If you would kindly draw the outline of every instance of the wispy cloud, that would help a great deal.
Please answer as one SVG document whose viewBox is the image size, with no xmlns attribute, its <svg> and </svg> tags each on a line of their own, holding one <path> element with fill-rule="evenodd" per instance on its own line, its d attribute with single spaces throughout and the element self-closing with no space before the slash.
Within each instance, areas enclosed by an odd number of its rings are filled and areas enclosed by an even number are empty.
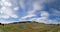
<svg viewBox="0 0 60 32">
<path fill-rule="evenodd" d="M 25 9 L 25 2 L 24 4 L 25 1 L 24 0 L 20 0 L 19 3 L 22 9 Z"/>
<path fill-rule="evenodd" d="M 26 0 L 20 0 L 18 1 L 20 3 L 17 5 L 17 3 L 16 3 L 17 0 L 14 1 L 14 0 L 11 0 L 12 1 L 12 3 L 6 1 L 6 0 L 2 0 L 2 3 L 0 3 L 3 6 L 0 8 L 1 11 L 0 11 L 1 15 L 0 15 L 1 17 L 0 18 L 4 18 L 4 19 L 7 19 L 11 17 L 13 18 L 19 18 L 16 14 L 15 12 L 18 11 L 18 9 L 20 9 L 21 8 L 22 10 L 25 11 L 26 13 L 23 14 L 26 14 L 23 16 L 21 15 L 22 17 L 19 19 L 19 21 L 29 21 L 25 19 L 30 18 L 29 20 L 31 21 L 35 21 L 40 23 L 46 23 L 46 24 L 57 24 L 58 22 L 56 22 L 57 19 L 60 19 L 60 18 L 56 18 L 56 20 L 52 20 L 48 18 L 51 14 L 52 16 L 57 16 L 60 17 L 60 11 L 57 10 L 57 9 L 54 9 L 54 8 L 50 9 L 50 11 L 49 11 L 50 13 L 47 12 L 48 12 L 43 10 L 45 8 L 44 3 L 47 3 L 48 5 L 50 5 L 50 2 L 56 1 L 55 0 L 28 0 L 26 1 Z M 12 21 L 10 22 L 10 21 L 4 22 L 5 20 L 4 21 L 0 21 L 1 23 L 11 23 L 11 22 L 15 22 L 15 21 Z M 39 18 L 36 18 L 37 17 L 36 13 L 38 11 L 40 12 L 40 14 L 39 13 L 40 17 Z M 20 7 L 17 6 L 20 5 Z M 36 17 L 33 16 L 36 16 Z M 13 3 L 13 2 L 15 2 Z M 27 10 L 26 10 L 27 9 Z M 51 12 L 50 11 L 51 11 Z M 21 12 L 22 13 L 22 12 Z M 33 17 L 34 17 L 34 18 Z"/>
<path fill-rule="evenodd" d="M 54 15 L 57 16 L 60 15 L 59 11 L 56 11 L 56 10 L 52 11 L 52 14 L 48 13 L 47 11 L 42 11 L 44 7 L 43 3 L 50 3 L 51 2 L 51 0 L 40 0 L 38 1 L 38 0 L 37 1 L 33 1 L 32 7 L 34 8 L 32 10 L 28 10 L 27 15 L 18 20 L 20 20 L 23 21 L 24 20 L 24 21 L 27 21 L 27 20 L 25 20 L 26 18 L 31 18 L 31 19 L 29 19 L 29 21 L 35 21 L 40 23 L 45 23 L 45 24 L 60 24 L 57 22 L 57 20 L 52 20 L 48 18 L 51 15 Z M 35 12 L 40 11 L 40 15 L 41 17 L 38 18 L 31 18 L 31 17 L 38 16 L 35 14 Z M 52 1 L 53 2 L 54 0 Z M 40 1 L 40 2 L 39 2 Z M 29 2 L 28 2 L 29 3 Z"/>
<path fill-rule="evenodd" d="M 51 24 L 60 24 L 60 22 L 57 22 L 57 20 L 51 20 L 47 18 L 41 17 L 39 18 L 31 18 L 30 21 L 35 21 L 40 23 Z"/>
<path fill-rule="evenodd" d="M 52 8 L 49 10 L 52 11 L 51 14 L 53 16 L 60 16 L 60 11 L 56 9 Z"/>
<path fill-rule="evenodd" d="M 28 10 L 27 13 L 27 15 L 21 18 L 24 18 L 22 19 L 26 18 L 36 16 L 35 13 L 37 11 L 42 9 L 43 8 L 42 5 L 39 5 L 38 2 L 33 2 L 33 4 L 31 4 L 33 8 L 31 9 L 33 10 Z M 29 3 L 29 2 L 28 1 L 28 3 Z M 42 3 L 41 2 L 41 4 L 42 4 Z"/>
<path fill-rule="evenodd" d="M 41 17 L 48 17 L 49 15 L 50 14 L 46 11 L 40 11 L 41 15 Z"/>
<path fill-rule="evenodd" d="M 14 11 L 18 11 L 19 9 L 19 7 L 14 7 L 13 9 Z"/>
<path fill-rule="evenodd" d="M 10 17 L 7 15 L 0 15 L 0 19 L 3 18 L 4 19 L 8 19 Z"/>
<path fill-rule="evenodd" d="M 18 18 L 18 16 L 14 14 L 14 13 L 11 8 L 2 7 L 1 9 L 3 13 L 4 14 L 5 14 L 13 18 Z"/>
<path fill-rule="evenodd" d="M 3 7 L 0 8 L 1 11 L 0 13 L 1 13 L 2 16 L 0 18 L 9 18 L 12 17 L 12 18 L 18 18 L 18 16 L 15 14 L 15 12 L 13 11 L 13 9 L 15 10 L 18 10 L 18 7 L 14 7 L 14 8 L 11 6 L 14 5 L 13 3 L 10 2 L 5 0 L 1 0 L 1 4 L 2 4 L 1 6 Z M 13 9 L 12 8 L 13 8 Z"/>
<path fill-rule="evenodd" d="M 4 20 L 0 20 L 0 23 L 3 24 L 7 24 L 17 22 L 19 21 L 10 21 Z"/>
</svg>

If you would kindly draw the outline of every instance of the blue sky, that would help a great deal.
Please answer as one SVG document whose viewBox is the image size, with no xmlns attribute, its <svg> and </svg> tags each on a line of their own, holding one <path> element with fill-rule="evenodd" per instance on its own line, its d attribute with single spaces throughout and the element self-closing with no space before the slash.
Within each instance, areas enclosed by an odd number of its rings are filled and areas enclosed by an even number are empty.
<svg viewBox="0 0 60 32">
<path fill-rule="evenodd" d="M 35 21 L 40 23 L 51 24 L 60 24 L 60 3 L 59 5 L 60 1 L 60 0 L 1 0 L 0 3 L 0 22 L 5 24 L 10 23 L 24 21 Z"/>
</svg>

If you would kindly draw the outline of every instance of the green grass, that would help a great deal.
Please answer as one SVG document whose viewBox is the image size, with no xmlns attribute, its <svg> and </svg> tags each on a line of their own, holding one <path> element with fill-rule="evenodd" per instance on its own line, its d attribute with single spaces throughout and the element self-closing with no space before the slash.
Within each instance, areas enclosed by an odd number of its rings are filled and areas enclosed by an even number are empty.
<svg viewBox="0 0 60 32">
<path fill-rule="evenodd" d="M 3 25 L 5 26 L 0 25 L 0 31 L 3 32 L 58 32 L 59 31 L 60 32 L 60 25 L 48 25 L 40 23 L 30 22 L 32 23 L 19 23 L 11 24 Z"/>
</svg>

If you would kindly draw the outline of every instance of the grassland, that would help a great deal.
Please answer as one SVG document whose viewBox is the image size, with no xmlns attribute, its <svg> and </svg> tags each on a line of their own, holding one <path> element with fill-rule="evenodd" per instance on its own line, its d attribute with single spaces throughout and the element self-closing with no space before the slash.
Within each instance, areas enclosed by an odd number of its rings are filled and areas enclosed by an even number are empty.
<svg viewBox="0 0 60 32">
<path fill-rule="evenodd" d="M 60 32 L 60 25 L 58 23 L 57 25 L 53 24 L 54 25 L 50 24 L 51 25 L 41 23 L 33 22 L 25 22 L 27 23 L 23 22 L 25 23 L 14 23 L 2 25 L 0 25 L 0 32 Z"/>
</svg>

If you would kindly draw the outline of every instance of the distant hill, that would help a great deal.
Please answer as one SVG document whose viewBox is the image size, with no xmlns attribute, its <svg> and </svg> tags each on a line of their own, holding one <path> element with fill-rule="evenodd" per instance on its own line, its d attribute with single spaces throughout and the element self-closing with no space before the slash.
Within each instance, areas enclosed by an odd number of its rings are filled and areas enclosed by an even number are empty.
<svg viewBox="0 0 60 32">
<path fill-rule="evenodd" d="M 0 27 L 0 32 L 60 32 L 60 24 L 47 24 L 35 22 L 27 21 L 28 22 L 22 21 L 24 22 L 18 22 L 7 24 L 1 24 Z"/>
</svg>

